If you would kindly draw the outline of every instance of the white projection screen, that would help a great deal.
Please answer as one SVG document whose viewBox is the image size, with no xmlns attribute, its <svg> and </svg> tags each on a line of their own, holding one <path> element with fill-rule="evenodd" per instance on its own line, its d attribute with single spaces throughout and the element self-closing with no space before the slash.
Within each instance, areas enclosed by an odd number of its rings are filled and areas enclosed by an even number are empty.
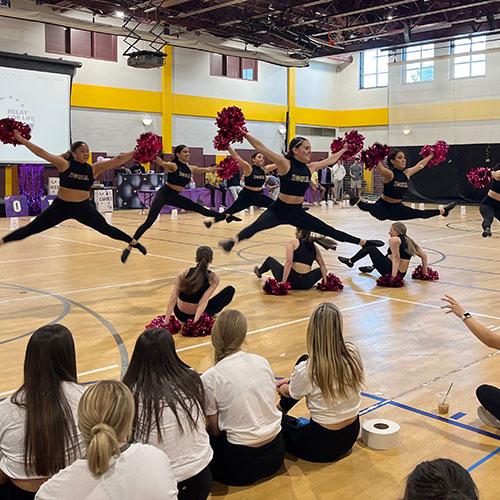
<svg viewBox="0 0 500 500">
<path fill-rule="evenodd" d="M 0 66 L 0 118 L 12 118 L 29 124 L 32 129 L 32 141 L 47 151 L 54 154 L 61 154 L 69 149 L 70 139 L 70 100 L 71 76 L 64 74 L 14 68 Z M 19 163 L 47 163 L 33 154 L 28 149 L 22 146 L 7 145 L 0 143 L 0 164 Z"/>
</svg>

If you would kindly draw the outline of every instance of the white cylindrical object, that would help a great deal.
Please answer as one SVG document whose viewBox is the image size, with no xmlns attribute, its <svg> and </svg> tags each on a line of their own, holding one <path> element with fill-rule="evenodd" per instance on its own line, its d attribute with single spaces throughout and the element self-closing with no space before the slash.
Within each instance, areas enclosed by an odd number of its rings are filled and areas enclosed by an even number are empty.
<svg viewBox="0 0 500 500">
<path fill-rule="evenodd" d="M 466 212 L 466 206 L 462 205 L 461 208 L 460 214 L 461 216 L 465 216 L 467 215 Z"/>
<path fill-rule="evenodd" d="M 362 441 L 368 448 L 376 450 L 385 450 L 399 446 L 399 440 L 400 428 L 399 424 L 387 419 L 380 418 L 365 421 L 362 425 Z"/>
<path fill-rule="evenodd" d="M 171 218 L 173 219 L 177 219 L 178 217 L 178 210 L 176 209 L 172 209 L 171 214 Z"/>
<path fill-rule="evenodd" d="M 17 217 L 12 217 L 10 218 L 9 219 L 9 229 L 18 229 L 19 227 L 19 218 Z"/>
<path fill-rule="evenodd" d="M 112 223 L 112 212 L 107 212 L 103 214 L 107 223 L 111 225 Z"/>
<path fill-rule="evenodd" d="M 415 207 L 415 203 L 411 203 L 411 208 L 414 209 L 415 209 L 416 205 Z"/>
<path fill-rule="evenodd" d="M 426 209 L 425 208 L 425 207 L 424 203 L 420 203 L 419 205 L 419 209 L 422 210 Z"/>
<path fill-rule="evenodd" d="M 249 211 L 250 215 L 254 215 L 254 206 L 252 206 L 254 205 L 250 206 Z"/>
<path fill-rule="evenodd" d="M 439 203 L 438 208 L 441 209 L 439 210 L 444 209 L 444 205 L 440 204 Z"/>
</svg>

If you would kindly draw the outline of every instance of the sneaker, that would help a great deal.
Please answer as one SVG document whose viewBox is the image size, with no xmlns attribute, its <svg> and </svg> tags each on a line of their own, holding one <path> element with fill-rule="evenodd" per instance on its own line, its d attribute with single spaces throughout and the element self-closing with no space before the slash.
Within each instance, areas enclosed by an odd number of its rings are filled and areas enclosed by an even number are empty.
<svg viewBox="0 0 500 500">
<path fill-rule="evenodd" d="M 492 236 L 491 227 L 486 227 L 488 228 L 484 228 L 482 235 L 483 238 L 490 237 Z"/>
<path fill-rule="evenodd" d="M 227 239 L 229 240 L 223 240 L 219 241 L 219 245 L 224 251 L 230 253 L 235 244 L 235 241 L 231 239 Z"/>
<path fill-rule="evenodd" d="M 211 220 L 206 220 L 203 222 L 206 228 L 211 228 L 211 227 L 213 223 Z"/>
<path fill-rule="evenodd" d="M 456 207 L 457 203 L 458 202 L 452 202 L 444 206 L 444 212 L 443 216 L 447 217 L 449 213 L 452 209 Z"/>
<path fill-rule="evenodd" d="M 262 274 L 261 274 L 258 266 L 255 266 L 253 270 L 254 273 L 259 279 L 262 278 Z"/>
<path fill-rule="evenodd" d="M 338 259 L 340 262 L 344 264 L 350 268 L 354 267 L 353 266 L 353 263 L 351 262 L 349 258 L 339 256 Z"/>
<path fill-rule="evenodd" d="M 384 246 L 385 243 L 383 241 L 379 240 L 366 240 L 365 246 L 368 245 L 374 246 L 376 247 L 380 247 Z"/>
<path fill-rule="evenodd" d="M 132 247 L 140 251 L 143 255 L 147 255 L 147 251 L 145 247 L 141 244 L 138 242 Z"/>
<path fill-rule="evenodd" d="M 500 429 L 500 421 L 496 418 L 482 406 L 477 407 L 477 414 L 481 421 L 486 424 L 490 426 L 495 428 Z"/>
<path fill-rule="evenodd" d="M 126 262 L 130 254 L 131 250 L 129 247 L 128 247 L 123 250 L 123 251 L 120 259 L 123 264 Z"/>
<path fill-rule="evenodd" d="M 363 273 L 370 273 L 374 271 L 374 267 L 372 266 L 361 266 L 360 268 L 359 266 L 359 271 L 361 271 Z"/>
</svg>

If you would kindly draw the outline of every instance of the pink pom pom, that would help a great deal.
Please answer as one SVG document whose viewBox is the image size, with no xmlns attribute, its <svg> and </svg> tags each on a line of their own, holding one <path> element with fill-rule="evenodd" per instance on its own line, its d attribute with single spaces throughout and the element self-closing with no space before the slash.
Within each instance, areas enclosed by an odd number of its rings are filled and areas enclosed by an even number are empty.
<svg viewBox="0 0 500 500">
<path fill-rule="evenodd" d="M 332 154 L 334 154 L 339 151 L 343 148 L 343 139 L 341 138 L 337 138 L 333 140 L 330 147 Z"/>
<path fill-rule="evenodd" d="M 167 320 L 166 315 L 159 315 L 152 319 L 150 323 L 145 326 L 145 329 L 160 328 L 166 328 L 168 323 L 167 324 Z"/>
<path fill-rule="evenodd" d="M 217 176 L 221 179 L 231 179 L 235 174 L 239 173 L 238 161 L 231 157 L 227 157 L 220 162 L 217 166 Z"/>
<path fill-rule="evenodd" d="M 342 283 L 341 279 L 334 274 L 330 272 L 326 277 L 326 279 L 319 282 L 316 286 L 318 290 L 325 291 L 341 291 L 344 287 Z"/>
<path fill-rule="evenodd" d="M 341 158 L 345 160 L 354 158 L 363 148 L 363 142 L 365 137 L 355 130 L 351 130 L 350 132 L 346 132 L 343 138 L 338 138 L 333 140 L 330 148 L 332 153 L 334 154 L 342 149 L 342 148 L 347 147 L 347 150 Z"/>
<path fill-rule="evenodd" d="M 226 150 L 230 144 L 236 142 L 242 142 L 245 134 L 247 130 L 245 126 L 245 118 L 240 107 L 230 106 L 221 110 L 218 114 L 215 122 L 219 130 L 213 141 L 216 150 Z"/>
<path fill-rule="evenodd" d="M 182 332 L 182 336 L 192 337 L 196 337 L 207 336 L 211 334 L 212 328 L 216 318 L 210 316 L 206 313 L 203 313 L 197 323 L 190 319 L 185 323 Z"/>
<path fill-rule="evenodd" d="M 140 163 L 145 163 L 149 162 L 155 158 L 161 153 L 162 149 L 162 141 L 161 137 L 151 132 L 147 132 L 140 135 L 136 142 L 136 146 L 134 149 L 134 159 Z"/>
<path fill-rule="evenodd" d="M 182 325 L 180 321 L 173 315 L 171 315 L 168 322 L 167 321 L 166 327 L 171 334 L 175 334 L 182 330 Z"/>
<path fill-rule="evenodd" d="M 361 159 L 365 166 L 366 170 L 372 170 L 376 166 L 379 161 L 381 161 L 390 153 L 391 149 L 389 146 L 378 143 L 374 143 L 374 144 L 365 150 L 361 151 Z"/>
<path fill-rule="evenodd" d="M 422 265 L 418 265 L 415 269 L 412 274 L 412 278 L 415 279 L 429 281 L 434 281 L 439 280 L 439 273 L 430 267 L 427 268 L 427 274 L 423 274 L 423 270 Z"/>
<path fill-rule="evenodd" d="M 381 277 L 377 280 L 377 285 L 379 286 L 396 288 L 405 286 L 404 285 L 404 281 L 402 276 L 398 274 L 396 277 L 391 277 L 393 276 L 389 274 Z"/>
<path fill-rule="evenodd" d="M 432 154 L 435 156 L 429 161 L 428 166 L 434 166 L 439 164 L 445 161 L 448 154 L 449 146 L 445 141 L 440 140 L 435 143 L 435 146 L 426 145 L 421 149 L 419 154 L 424 158 Z"/>
<path fill-rule="evenodd" d="M 280 282 L 277 280 L 272 278 L 268 278 L 264 284 L 263 289 L 267 294 L 274 295 L 287 295 L 289 290 L 291 290 L 291 286 L 289 282 Z"/>
<path fill-rule="evenodd" d="M 488 186 L 492 179 L 492 170 L 488 168 L 484 167 L 477 167 L 467 172 L 467 178 L 469 182 L 473 187 L 478 189 L 482 189 Z"/>
<path fill-rule="evenodd" d="M 10 144 L 16 146 L 20 144 L 14 137 L 14 130 L 17 130 L 21 136 L 28 140 L 32 139 L 31 138 L 31 130 L 30 126 L 14 119 L 10 118 L 4 118 L 0 120 L 0 142 L 6 144 Z"/>
</svg>

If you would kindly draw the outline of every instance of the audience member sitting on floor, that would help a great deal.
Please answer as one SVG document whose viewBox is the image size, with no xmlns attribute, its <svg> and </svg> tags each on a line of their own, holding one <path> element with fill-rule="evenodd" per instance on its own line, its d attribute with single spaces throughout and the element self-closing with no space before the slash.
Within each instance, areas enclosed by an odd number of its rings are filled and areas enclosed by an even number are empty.
<svg viewBox="0 0 500 500">
<path fill-rule="evenodd" d="M 154 445 L 165 452 L 170 460 L 172 471 L 177 483 L 179 500 L 205 500 L 210 493 L 212 482 L 211 472 L 208 466 L 213 455 L 205 425 L 204 404 L 204 391 L 200 376 L 180 359 L 176 353 L 174 339 L 168 330 L 163 328 L 155 328 L 144 331 L 137 339 L 128 369 L 123 380 L 134 396 L 136 410 L 132 435 L 133 441 Z"/>
<path fill-rule="evenodd" d="M 403 500 L 478 500 L 478 491 L 469 473 L 460 465 L 452 460 L 443 458 L 439 458 L 431 461 L 424 461 L 416 466 L 407 479 Z"/>
<path fill-rule="evenodd" d="M 226 310 L 219 315 L 214 326 L 211 337 L 215 353 L 215 365 L 207 370 L 202 376 L 207 401 L 206 412 L 214 456 L 211 466 L 214 479 L 226 484 L 239 486 L 251 484 L 275 473 L 282 467 L 284 456 L 284 447 L 281 432 L 281 415 L 275 404 L 275 379 L 269 363 L 265 358 L 241 350 L 247 331 L 247 324 L 245 316 L 237 310 Z"/>
<path fill-rule="evenodd" d="M 300 458 L 314 462 L 331 462 L 340 458 L 351 450 L 359 434 L 360 424 L 358 414 L 361 402 L 360 392 L 364 376 L 362 361 L 357 348 L 343 339 L 343 330 L 342 317 L 338 308 L 332 303 L 321 303 L 313 310 L 307 330 L 307 354 L 300 357 L 289 380 L 285 379 L 277 382 L 277 388 L 281 397 L 279 407 L 284 412 L 282 427 L 286 451 Z M 287 415 L 288 411 L 304 396 L 311 416 L 310 422 L 304 425 L 295 418 Z"/>
<path fill-rule="evenodd" d="M 160 450 L 147 444 L 129 444 L 134 416 L 134 399 L 129 389 L 122 383 L 115 381 L 101 381 L 87 389 L 81 399 L 78 409 L 78 424 L 87 446 L 86 458 L 77 460 L 44 483 L 36 495 L 36 500 L 60 500 L 109 499 L 132 500 L 142 499 L 153 500 L 168 500 L 177 498 L 176 482 L 173 476 L 168 457 Z"/>
<path fill-rule="evenodd" d="M 460 304 L 452 296 L 446 295 L 441 299 L 448 303 L 441 308 L 447 309 L 446 313 L 453 313 L 462 320 L 470 331 L 484 344 L 488 347 L 499 350 L 500 348 L 500 334 L 494 332 L 482 324 L 477 320 Z M 494 386 L 483 384 L 476 389 L 476 395 L 481 405 L 477 410 L 478 417 L 485 423 L 490 426 L 500 429 L 500 388 Z"/>
<path fill-rule="evenodd" d="M 12 500 L 33 498 L 39 487 L 51 476 L 83 455 L 84 451 L 83 441 L 76 427 L 76 414 L 79 401 L 84 391 L 83 387 L 77 384 L 77 374 L 74 342 L 70 331 L 62 325 L 56 324 L 41 327 L 33 333 L 27 345 L 24 363 L 24 380 L 22 386 L 11 396 L 0 403 L 0 498 Z"/>
</svg>

